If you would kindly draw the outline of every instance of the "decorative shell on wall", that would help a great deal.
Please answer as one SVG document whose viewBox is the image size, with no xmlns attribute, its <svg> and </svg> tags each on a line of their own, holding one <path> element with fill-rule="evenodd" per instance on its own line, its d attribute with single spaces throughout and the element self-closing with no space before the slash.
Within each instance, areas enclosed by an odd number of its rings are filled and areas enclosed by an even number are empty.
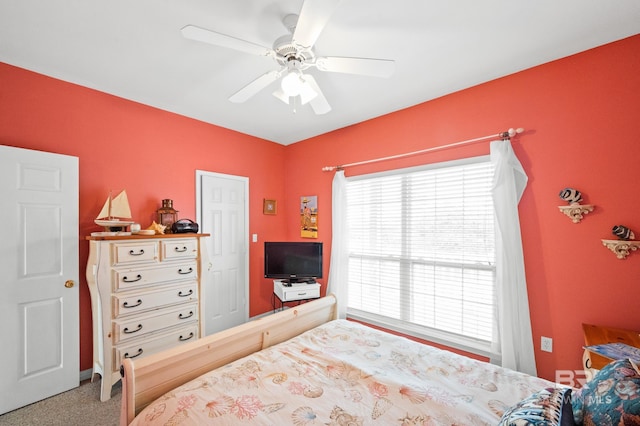
<svg viewBox="0 0 640 426">
<path fill-rule="evenodd" d="M 583 200 L 581 191 L 568 187 L 561 190 L 559 194 L 560 199 L 567 202 L 569 206 L 559 206 L 560 211 L 572 219 L 572 223 L 578 223 L 583 219 L 584 215 L 594 210 L 594 205 L 581 205 L 579 202 Z"/>
<path fill-rule="evenodd" d="M 602 240 L 604 246 L 611 250 L 615 254 L 618 259 L 625 259 L 632 251 L 636 251 L 640 246 L 640 242 L 636 241 L 633 241 L 635 237 L 634 232 L 624 225 L 615 225 L 612 229 L 612 234 L 619 238 L 616 240 Z"/>
<path fill-rule="evenodd" d="M 580 191 L 576 189 L 572 188 L 564 188 L 564 189 L 560 191 L 559 196 L 561 199 L 569 203 L 570 204 L 578 203 L 583 200 L 582 199 L 582 195 Z"/>
<path fill-rule="evenodd" d="M 635 239 L 635 235 L 633 231 L 632 231 L 627 227 L 623 225 L 615 225 L 612 229 L 612 234 L 617 237 L 621 240 L 625 240 L 626 241 Z"/>
</svg>

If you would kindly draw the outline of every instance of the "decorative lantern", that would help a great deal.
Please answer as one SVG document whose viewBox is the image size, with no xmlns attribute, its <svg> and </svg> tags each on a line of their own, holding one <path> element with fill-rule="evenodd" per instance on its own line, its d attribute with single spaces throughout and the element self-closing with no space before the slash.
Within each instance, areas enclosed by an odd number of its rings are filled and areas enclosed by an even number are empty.
<svg viewBox="0 0 640 426">
<path fill-rule="evenodd" d="M 164 232 L 168 234 L 172 232 L 171 228 L 173 223 L 177 221 L 177 215 L 178 211 L 173 208 L 173 200 L 169 199 L 163 199 L 162 202 L 162 207 L 157 210 L 158 219 L 158 223 L 166 227 Z"/>
</svg>

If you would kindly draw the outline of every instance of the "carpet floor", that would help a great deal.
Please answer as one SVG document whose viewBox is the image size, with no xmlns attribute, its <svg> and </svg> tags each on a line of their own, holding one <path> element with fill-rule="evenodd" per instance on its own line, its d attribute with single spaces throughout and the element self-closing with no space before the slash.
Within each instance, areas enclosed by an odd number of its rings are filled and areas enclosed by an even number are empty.
<svg viewBox="0 0 640 426">
<path fill-rule="evenodd" d="M 120 383 L 113 387 L 111 400 L 100 402 L 100 379 L 92 383 L 90 381 L 82 382 L 79 387 L 7 413 L 0 416 L 0 426 L 33 426 L 37 425 L 64 426 L 88 425 L 95 426 L 115 426 L 119 425 L 121 390 Z"/>
</svg>

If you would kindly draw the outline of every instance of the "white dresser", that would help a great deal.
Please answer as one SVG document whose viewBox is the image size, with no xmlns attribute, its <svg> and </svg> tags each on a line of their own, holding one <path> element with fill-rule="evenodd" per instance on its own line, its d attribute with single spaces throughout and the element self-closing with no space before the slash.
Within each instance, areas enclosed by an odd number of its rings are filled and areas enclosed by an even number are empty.
<svg viewBox="0 0 640 426">
<path fill-rule="evenodd" d="M 154 236 L 88 237 L 90 250 L 86 273 L 91 299 L 93 319 L 93 378 L 97 372 L 102 376 L 101 401 L 110 399 L 112 386 L 120 379 L 120 367 L 122 359 L 142 357 L 199 338 L 201 333 L 200 283 L 207 261 L 205 246 L 201 239 L 209 234 L 171 234 Z"/>
</svg>

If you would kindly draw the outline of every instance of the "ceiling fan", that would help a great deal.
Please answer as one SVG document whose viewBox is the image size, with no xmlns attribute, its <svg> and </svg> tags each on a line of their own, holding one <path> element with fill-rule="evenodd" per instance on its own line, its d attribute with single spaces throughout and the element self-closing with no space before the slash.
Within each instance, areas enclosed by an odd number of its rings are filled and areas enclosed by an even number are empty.
<svg viewBox="0 0 640 426">
<path fill-rule="evenodd" d="M 284 16 L 283 23 L 290 33 L 277 39 L 271 48 L 260 45 L 228 35 L 191 25 L 186 26 L 180 30 L 185 38 L 215 45 L 255 55 L 272 57 L 281 68 L 263 74 L 230 96 L 229 101 L 236 103 L 243 103 L 275 81 L 281 78 L 281 85 L 272 95 L 295 108 L 297 104 L 304 105 L 308 103 L 316 114 L 325 114 L 332 109 L 313 76 L 304 72 L 313 67 L 320 71 L 355 74 L 379 77 L 389 77 L 394 73 L 395 65 L 394 60 L 347 57 L 323 57 L 315 55 L 314 45 L 340 0 L 304 0 L 299 16 L 292 14 Z"/>
</svg>

